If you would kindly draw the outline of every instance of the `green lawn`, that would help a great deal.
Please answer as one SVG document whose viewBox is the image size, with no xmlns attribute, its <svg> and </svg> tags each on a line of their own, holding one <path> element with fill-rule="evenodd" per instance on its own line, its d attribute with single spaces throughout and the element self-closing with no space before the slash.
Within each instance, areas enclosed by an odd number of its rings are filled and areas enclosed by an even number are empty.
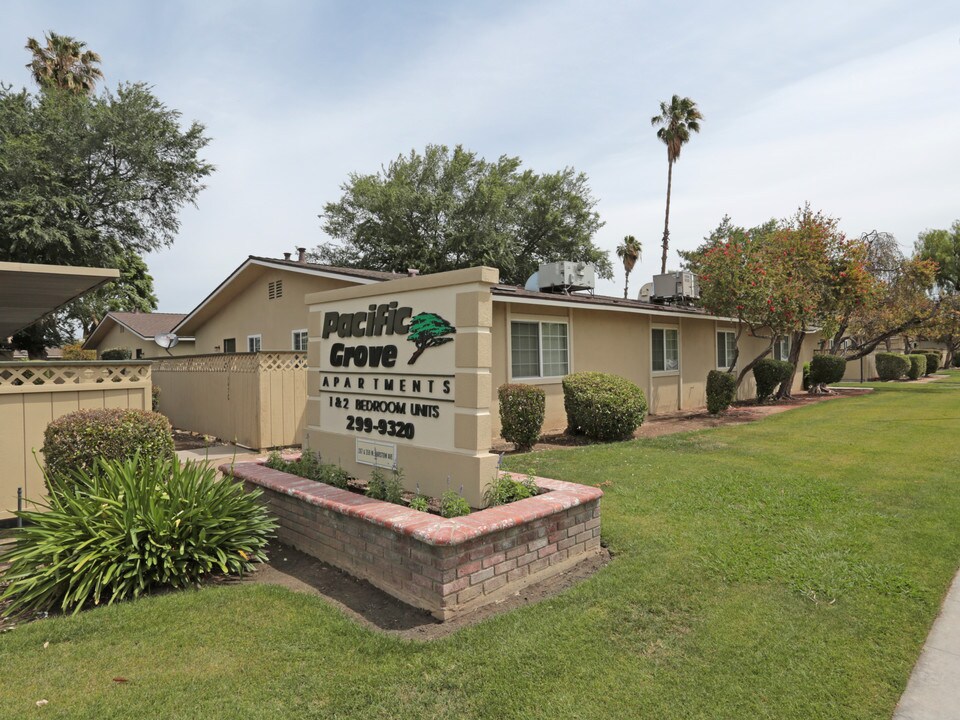
<svg viewBox="0 0 960 720">
<path fill-rule="evenodd" d="M 606 482 L 602 533 L 616 559 L 596 576 L 555 599 L 496 618 L 435 642 L 422 644 L 390 638 L 361 628 L 319 599 L 269 587 L 222 588 L 169 595 L 37 623 L 0 636 L 0 717 L 152 718 L 889 718 L 960 558 L 960 442 L 960 373 L 927 385 L 883 384 L 870 396 L 827 402 L 774 416 L 752 425 L 510 458 L 511 468 L 584 483 Z"/>
</svg>

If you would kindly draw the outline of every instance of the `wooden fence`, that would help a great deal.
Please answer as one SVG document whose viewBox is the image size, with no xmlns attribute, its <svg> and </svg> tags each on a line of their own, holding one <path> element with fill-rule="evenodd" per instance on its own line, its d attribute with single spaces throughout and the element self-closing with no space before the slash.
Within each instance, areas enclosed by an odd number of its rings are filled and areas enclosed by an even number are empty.
<svg viewBox="0 0 960 720">
<path fill-rule="evenodd" d="M 45 493 L 42 472 L 37 463 L 45 429 L 53 419 L 80 409 L 121 408 L 151 409 L 151 370 L 149 362 L 109 361 L 58 362 L 0 362 L 0 521 L 10 519 L 17 504 L 17 489 L 22 488 L 25 499 L 40 499 Z M 39 454 L 35 460 L 34 449 Z"/>
<path fill-rule="evenodd" d="M 290 351 L 269 351 L 257 353 L 195 355 L 153 360 L 153 382 L 160 389 L 159 410 L 169 418 L 174 427 L 213 436 L 257 450 L 266 448 L 302 444 L 306 406 L 306 353 Z"/>
</svg>

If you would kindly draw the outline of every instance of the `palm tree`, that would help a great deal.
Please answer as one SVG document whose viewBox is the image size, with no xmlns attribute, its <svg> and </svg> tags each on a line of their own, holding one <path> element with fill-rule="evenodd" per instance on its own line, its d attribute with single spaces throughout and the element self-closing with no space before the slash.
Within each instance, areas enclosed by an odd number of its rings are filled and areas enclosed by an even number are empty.
<svg viewBox="0 0 960 720">
<path fill-rule="evenodd" d="M 621 244 L 616 249 L 617 256 L 622 260 L 625 271 L 625 276 L 624 299 L 628 298 L 628 289 L 629 275 L 638 260 L 640 259 L 642 250 L 640 242 L 632 235 L 627 235 Z"/>
<path fill-rule="evenodd" d="M 29 38 L 26 47 L 33 55 L 33 59 L 26 67 L 30 69 L 35 80 L 42 87 L 55 87 L 77 94 L 89 94 L 93 92 L 96 82 L 103 78 L 103 73 L 96 65 L 101 62 L 100 56 L 93 51 L 85 50 L 86 44 L 71 37 L 59 35 L 52 31 L 45 35 L 46 46 L 42 46 L 35 38 Z"/>
<path fill-rule="evenodd" d="M 662 244 L 663 249 L 662 256 L 661 273 L 666 273 L 669 238 L 669 219 L 673 164 L 679 159 L 682 146 L 689 141 L 691 131 L 700 132 L 700 122 L 703 118 L 694 101 L 687 97 L 681 98 L 674 94 L 669 104 L 665 102 L 660 102 L 660 114 L 651 118 L 651 124 L 655 127 L 659 126 L 657 137 L 667 146 L 668 162 L 668 180 L 665 222 Z"/>
</svg>

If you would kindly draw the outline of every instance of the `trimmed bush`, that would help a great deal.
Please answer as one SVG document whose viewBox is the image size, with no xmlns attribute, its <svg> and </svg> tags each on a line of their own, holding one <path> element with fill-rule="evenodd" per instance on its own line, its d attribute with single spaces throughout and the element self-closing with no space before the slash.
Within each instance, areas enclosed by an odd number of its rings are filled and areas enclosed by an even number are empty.
<svg viewBox="0 0 960 720">
<path fill-rule="evenodd" d="M 647 409 L 647 404 L 643 391 L 635 384 L 619 376 L 597 372 L 582 372 L 567 375 L 562 382 L 569 431 L 602 441 L 623 440 L 631 437 L 633 433 L 643 422 Z"/>
<path fill-rule="evenodd" d="M 175 452 L 171 426 L 168 419 L 159 413 L 132 409 L 98 409 L 77 411 L 63 416 L 50 423 L 45 430 L 42 451 L 45 461 L 47 475 L 69 476 L 76 471 L 92 471 L 97 461 L 124 460 L 137 456 L 147 464 L 172 458 Z"/>
<path fill-rule="evenodd" d="M 941 354 L 937 351 L 927 351 L 922 354 L 926 354 L 926 369 L 925 374 L 930 375 L 936 372 L 940 368 Z"/>
<path fill-rule="evenodd" d="M 707 406 L 709 413 L 715 415 L 722 413 L 730 407 L 736 398 L 736 376 L 732 373 L 717 370 L 713 370 L 708 373 L 706 386 Z"/>
<path fill-rule="evenodd" d="M 67 477 L 48 477 L 51 494 L 42 511 L 25 511 L 18 514 L 27 522 L 17 531 L 15 547 L 3 559 L 12 564 L 3 577 L 8 584 L 0 599 L 11 602 L 5 613 L 27 610 L 78 610 L 84 606 L 132 599 L 161 587 L 182 588 L 192 586 L 216 573 L 237 574 L 253 570 L 253 563 L 267 560 L 264 549 L 276 526 L 259 500 L 259 488 L 247 493 L 240 483 L 218 478 L 218 471 L 205 463 L 181 462 L 176 457 L 143 463 L 142 458 L 107 461 L 98 465 L 93 473 L 76 472 Z"/>
<path fill-rule="evenodd" d="M 817 385 L 827 385 L 839 382 L 843 379 L 846 369 L 847 362 L 843 357 L 832 355 L 815 355 L 812 359 L 810 365 L 810 382 L 812 386 Z"/>
<path fill-rule="evenodd" d="M 101 352 L 101 360 L 130 360 L 132 357 L 132 351 L 128 348 L 111 348 Z"/>
<path fill-rule="evenodd" d="M 63 346 L 63 355 L 62 359 L 65 361 L 92 361 L 97 359 L 96 354 L 96 350 L 82 350 L 82 344 L 71 344 Z"/>
<path fill-rule="evenodd" d="M 545 393 L 543 389 L 534 385 L 518 384 L 505 384 L 498 387 L 499 407 L 502 437 L 515 445 L 517 449 L 524 450 L 531 448 L 539 439 L 545 415 Z"/>
<path fill-rule="evenodd" d="M 876 367 L 878 376 L 881 381 L 888 381 L 897 380 L 906 375 L 911 370 L 911 362 L 905 355 L 894 353 L 883 352 L 876 355 Z"/>
<path fill-rule="evenodd" d="M 752 370 L 756 383 L 758 402 L 763 402 L 772 396 L 782 383 L 789 380 L 793 371 L 793 366 L 790 362 L 777 360 L 770 358 L 764 358 L 755 365 Z"/>
<path fill-rule="evenodd" d="M 910 380 L 917 380 L 925 373 L 927 360 L 925 355 L 916 353 L 907 355 L 910 362 L 910 368 L 907 373 Z"/>
<path fill-rule="evenodd" d="M 151 400 L 152 411 L 156 412 L 159 410 L 159 400 L 161 389 L 156 385 L 152 385 Z"/>
</svg>

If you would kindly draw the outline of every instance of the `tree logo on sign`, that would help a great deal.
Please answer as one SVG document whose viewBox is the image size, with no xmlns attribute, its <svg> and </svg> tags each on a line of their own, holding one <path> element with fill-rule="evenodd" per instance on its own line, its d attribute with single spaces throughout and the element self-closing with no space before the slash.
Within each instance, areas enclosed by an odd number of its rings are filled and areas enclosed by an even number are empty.
<svg viewBox="0 0 960 720">
<path fill-rule="evenodd" d="M 419 313 L 411 319 L 409 327 L 409 334 L 406 339 L 414 343 L 417 349 L 407 363 L 412 365 L 426 349 L 444 344 L 455 339 L 447 336 L 456 333 L 456 328 L 443 318 L 435 313 Z"/>
</svg>

